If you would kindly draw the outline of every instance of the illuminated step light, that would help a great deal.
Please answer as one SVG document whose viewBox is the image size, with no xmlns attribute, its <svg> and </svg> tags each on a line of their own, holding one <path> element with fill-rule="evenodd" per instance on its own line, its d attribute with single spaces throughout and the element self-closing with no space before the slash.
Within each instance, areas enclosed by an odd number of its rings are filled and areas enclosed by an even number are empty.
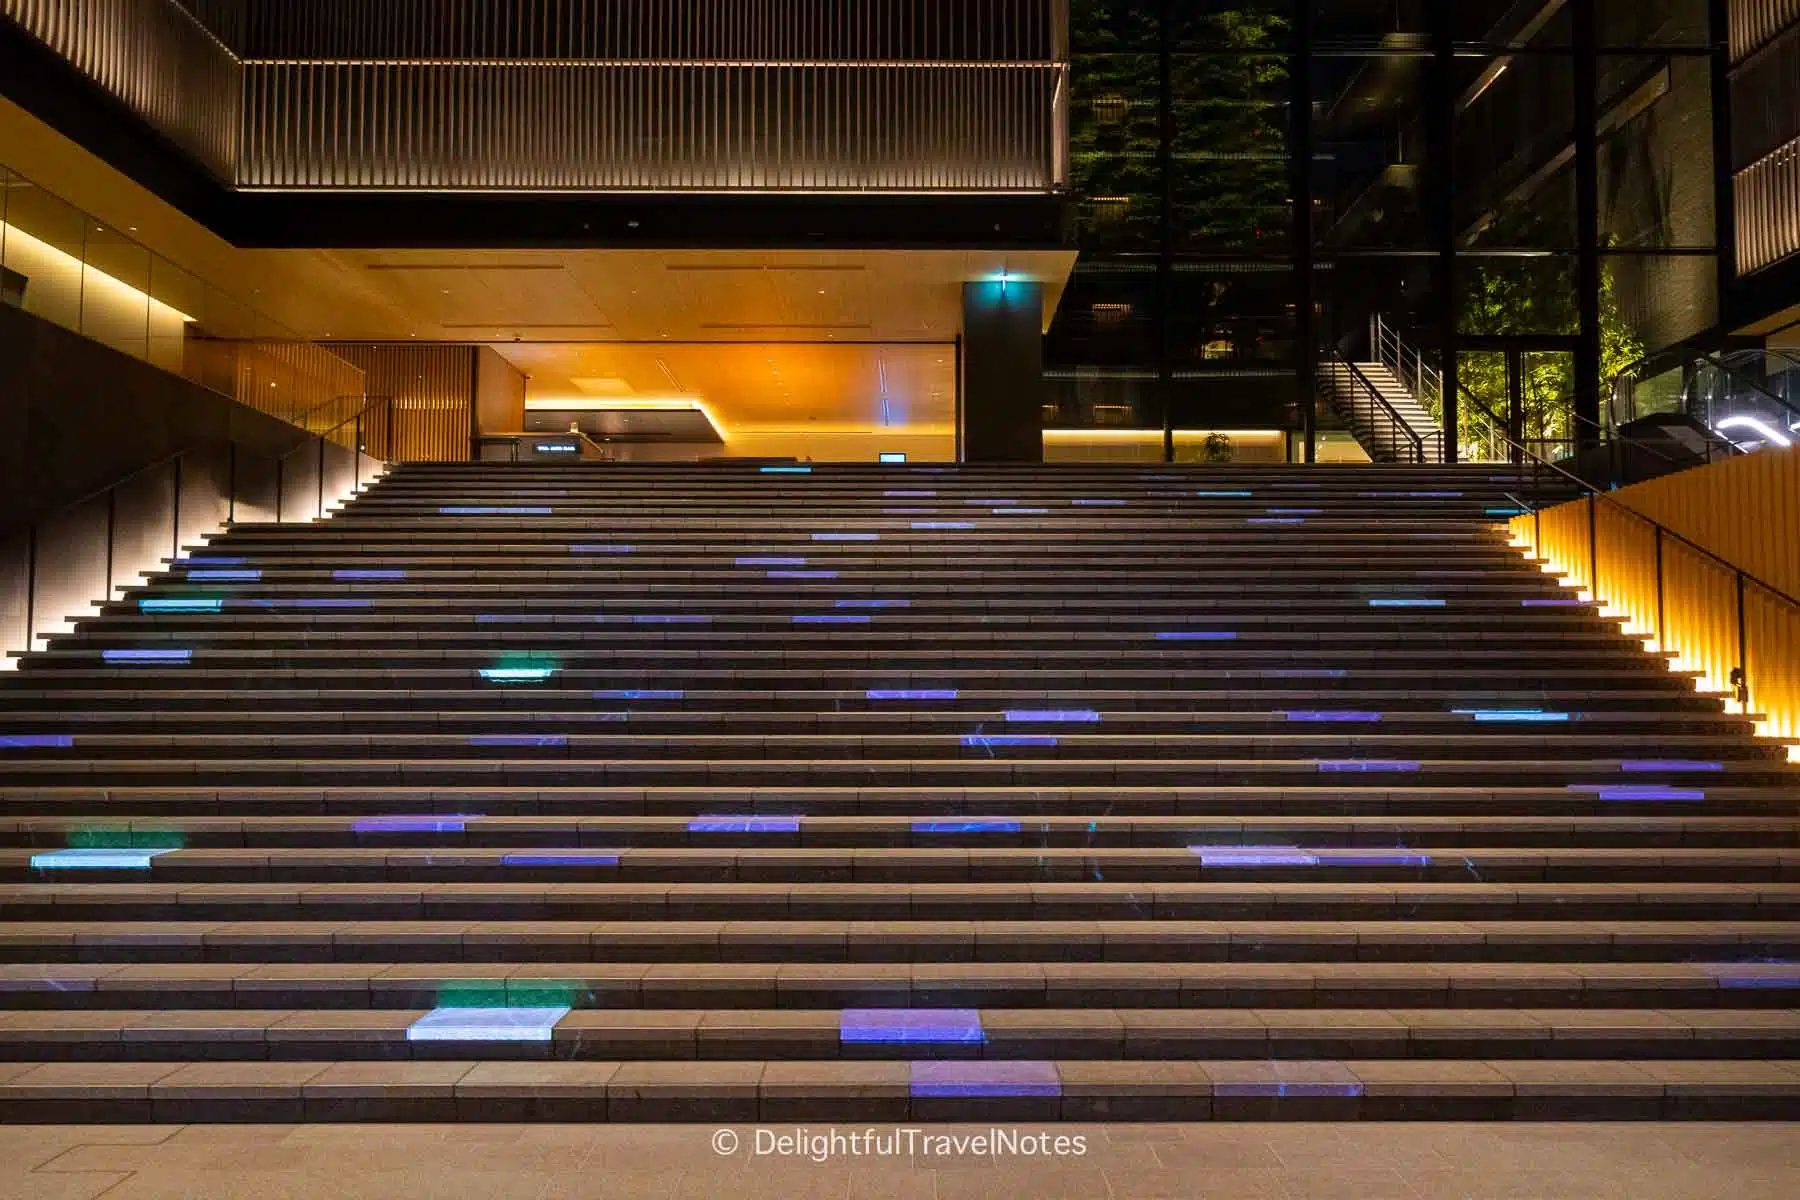
<svg viewBox="0 0 1800 1200">
<path fill-rule="evenodd" d="M 488 507 L 482 506 L 474 507 L 455 506 L 439 508 L 440 515 L 464 516 L 512 515 L 523 516 L 547 516 L 553 514 L 553 509 L 548 507 Z"/>
<path fill-rule="evenodd" d="M 1722 772 L 1725 768 L 1723 762 L 1715 762 L 1692 760 L 1662 759 L 1664 760 L 1623 760 L 1619 768 L 1624 772 Z"/>
<path fill-rule="evenodd" d="M 1351 849 L 1319 848 L 1315 847 L 1307 850 L 1317 858 L 1318 865 L 1340 867 L 1425 867 L 1431 865 L 1431 857 L 1403 847 L 1392 851 Z"/>
<path fill-rule="evenodd" d="M 935 498 L 939 493 L 935 490 L 888 490 L 883 493 L 885 498 Z"/>
<path fill-rule="evenodd" d="M 681 614 L 646 614 L 631 616 L 631 622 L 635 624 L 709 624 L 714 618 L 709 615 Z"/>
<path fill-rule="evenodd" d="M 1369 599 L 1368 606 L 1376 608 L 1443 608 L 1447 606 L 1447 602 L 1442 599 L 1398 598 L 1384 598 L 1382 599 Z"/>
<path fill-rule="evenodd" d="M 149 870 L 153 859 L 170 851 L 169 849 L 91 848 L 71 848 L 30 856 L 31 869 L 50 870 Z"/>
<path fill-rule="evenodd" d="M 630 554 L 636 552 L 636 547 L 632 545 L 618 544 L 579 544 L 570 546 L 571 553 L 584 554 Z"/>
<path fill-rule="evenodd" d="M 407 571 L 400 569 L 346 569 L 333 571 L 333 579 L 338 580 L 368 580 L 372 581 L 385 580 L 403 580 L 407 578 Z"/>
<path fill-rule="evenodd" d="M 840 599 L 835 602 L 835 607 L 842 609 L 874 609 L 881 610 L 910 608 L 913 602 L 908 599 Z"/>
<path fill-rule="evenodd" d="M 1594 792 L 1601 801 L 1622 802 L 1699 802 L 1705 800 L 1705 792 L 1701 790 L 1672 788 L 1663 786 L 1609 785 L 1592 785 L 1569 785 L 1569 791 Z"/>
<path fill-rule="evenodd" d="M 222 610 L 223 601 L 218 599 L 147 598 L 139 601 L 139 611 L 146 613 L 217 613 Z"/>
<path fill-rule="evenodd" d="M 914 821 L 911 826 L 911 832 L 923 834 L 1015 833 L 1022 831 L 1020 822 L 970 820 L 966 821 Z"/>
<path fill-rule="evenodd" d="M 740 557 L 735 560 L 735 565 L 742 567 L 804 567 L 808 565 L 808 559 L 804 557 Z"/>
<path fill-rule="evenodd" d="M 1055 1064 L 1045 1061 L 1017 1060 L 934 1060 L 909 1063 L 910 1095 L 916 1098 L 1058 1098 L 1063 1093 Z"/>
<path fill-rule="evenodd" d="M 220 570 L 210 569 L 194 570 L 190 569 L 186 574 L 186 580 L 193 581 L 226 582 L 241 582 L 256 581 L 262 579 L 262 571 L 258 569 L 230 569 Z"/>
<path fill-rule="evenodd" d="M 870 624 L 872 619 L 867 615 L 837 614 L 802 614 L 791 617 L 792 624 Z"/>
<path fill-rule="evenodd" d="M 808 466 L 764 466 L 760 468 L 760 473 L 767 474 L 787 474 L 808 475 L 812 473 L 812 468 Z"/>
<path fill-rule="evenodd" d="M 360 818 L 353 821 L 351 831 L 359 833 L 465 833 L 467 822 L 481 818 L 485 814 L 419 814 L 415 815 L 394 815 Z"/>
<path fill-rule="evenodd" d="M 480 669 L 480 676 L 490 683 L 511 684 L 541 683 L 550 679 L 556 672 L 556 667 L 503 667 Z"/>
<path fill-rule="evenodd" d="M 472 735 L 467 740 L 470 747 L 526 747 L 541 748 L 566 747 L 569 743 L 568 737 L 563 735 Z"/>
<path fill-rule="evenodd" d="M 0 735 L 0 749 L 29 749 L 72 748 L 74 744 L 73 736 L 64 734 L 18 734 L 14 735 Z"/>
<path fill-rule="evenodd" d="M 1156 640 L 1169 641 L 1226 641 L 1235 640 L 1239 634 L 1233 631 L 1162 631 L 1155 634 Z"/>
<path fill-rule="evenodd" d="M 1318 722 L 1322 723 L 1341 722 L 1380 722 L 1383 718 L 1382 712 L 1346 711 L 1287 711 L 1283 714 L 1289 722 Z"/>
<path fill-rule="evenodd" d="M 191 662 L 193 654 L 192 649 L 117 649 L 102 651 L 102 660 L 109 664 L 183 664 Z"/>
<path fill-rule="evenodd" d="M 840 1014 L 840 1042 L 847 1044 L 980 1044 L 986 1041 L 979 1012 L 973 1009 L 843 1009 Z"/>
<path fill-rule="evenodd" d="M 771 570 L 766 573 L 766 577 L 772 579 L 809 580 L 826 581 L 838 579 L 841 574 L 836 571 L 814 570 L 801 571 L 791 570 Z"/>
<path fill-rule="evenodd" d="M 1305 523 L 1305 519 L 1297 517 L 1256 517 L 1248 519 L 1247 523 L 1253 525 L 1290 526 L 1301 525 Z"/>
<path fill-rule="evenodd" d="M 1316 767 L 1320 772 L 1357 773 L 1396 773 L 1417 772 L 1422 768 L 1418 761 L 1394 760 L 1319 760 Z"/>
<path fill-rule="evenodd" d="M 1572 715 L 1566 712 L 1554 712 L 1537 709 L 1493 710 L 1457 709 L 1452 711 L 1456 715 L 1471 716 L 1478 722 L 1513 723 L 1558 723 L 1571 721 Z"/>
<path fill-rule="evenodd" d="M 1058 745 L 1058 739 L 1053 736 L 1027 735 L 964 735 L 961 739 L 961 744 L 966 747 L 1054 747 Z"/>
<path fill-rule="evenodd" d="M 615 851 L 577 851 L 530 852 L 506 854 L 501 859 L 502 866 L 521 868 L 542 868 L 618 866 L 619 854 Z"/>
<path fill-rule="evenodd" d="M 341 598 L 302 598 L 290 601 L 290 606 L 299 609 L 337 609 L 341 610 L 358 609 L 368 609 L 372 607 L 372 601 L 365 599 Z"/>
<path fill-rule="evenodd" d="M 880 540 L 881 534 L 870 532 L 815 532 L 811 534 L 811 539 L 816 542 L 875 542 Z"/>
<path fill-rule="evenodd" d="M 870 701 L 956 701 L 960 692 L 956 689 L 868 689 L 865 694 L 865 698 Z"/>
<path fill-rule="evenodd" d="M 908 460 L 908 455 L 904 452 L 878 452 L 878 462 L 882 464 L 905 464 Z"/>
<path fill-rule="evenodd" d="M 1509 517 L 1528 515 L 1531 510 L 1519 508 L 1493 507 L 1485 510 L 1485 515 Z"/>
<path fill-rule="evenodd" d="M 1096 498 L 1092 499 L 1084 498 L 1078 498 L 1071 501 L 1072 506 L 1095 507 L 1109 507 L 1126 506 L 1129 502 L 1123 499 Z"/>
<path fill-rule="evenodd" d="M 1322 515 L 1325 510 L 1314 508 L 1267 508 L 1268 514 L 1275 516 L 1295 516 Z"/>
<path fill-rule="evenodd" d="M 1800 988 L 1800 974 L 1787 976 L 1749 975 L 1732 976 L 1726 975 L 1718 976 L 1718 983 L 1721 988 L 1741 989 L 1791 989 Z"/>
<path fill-rule="evenodd" d="M 247 564 L 248 559 L 244 557 L 225 557 L 209 555 L 194 555 L 185 561 L 192 564 L 203 564 L 209 566 L 241 566 Z"/>
<path fill-rule="evenodd" d="M 1048 515 L 1050 510 L 1039 508 L 995 508 L 991 510 L 993 514 L 1003 516 Z"/>
<path fill-rule="evenodd" d="M 1251 498 L 1254 493 L 1250 491 L 1195 491 L 1194 496 L 1202 498 Z"/>
<path fill-rule="evenodd" d="M 1310 867 L 1318 864 L 1317 857 L 1292 845 L 1189 845 L 1190 852 L 1200 858 L 1202 867 L 1208 868 Z"/>
<path fill-rule="evenodd" d="M 556 1025 L 572 1011 L 568 1006 L 511 1008 L 499 1007 L 435 1008 L 408 1027 L 407 1040 L 413 1042 L 551 1042 Z"/>
<path fill-rule="evenodd" d="M 1342 679 L 1348 677 L 1349 671 L 1342 669 L 1316 668 L 1305 668 L 1301 669 L 1272 669 L 1255 672 L 1259 678 L 1270 679 Z"/>
<path fill-rule="evenodd" d="M 706 815 L 691 820 L 687 826 L 688 832 L 705 833 L 790 833 L 799 831 L 802 818 L 796 815 L 770 815 L 750 814 L 746 815 Z"/>
<path fill-rule="evenodd" d="M 1103 719 L 1099 712 L 1091 710 L 1009 710 L 1004 713 L 1005 721 L 1013 723 L 1098 723 Z"/>
<path fill-rule="evenodd" d="M 975 522 L 930 521 L 928 522 L 912 522 L 911 529 L 919 531 L 941 531 L 972 530 L 976 528 Z"/>
<path fill-rule="evenodd" d="M 600 700 L 623 701 L 639 701 L 643 700 L 662 701 L 683 701 L 686 693 L 680 690 L 621 689 L 597 691 L 592 693 L 592 697 Z"/>
<path fill-rule="evenodd" d="M 1535 598 L 1521 601 L 1521 607 L 1550 607 L 1563 608 L 1586 607 L 1590 602 L 1572 598 Z"/>
</svg>

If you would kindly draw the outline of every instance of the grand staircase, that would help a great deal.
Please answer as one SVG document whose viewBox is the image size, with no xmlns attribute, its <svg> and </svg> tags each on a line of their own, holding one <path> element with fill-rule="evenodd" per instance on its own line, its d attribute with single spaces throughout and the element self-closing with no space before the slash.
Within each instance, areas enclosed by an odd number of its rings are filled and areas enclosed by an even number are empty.
<svg viewBox="0 0 1800 1200">
<path fill-rule="evenodd" d="M 1496 526 L 1514 507 L 1491 468 L 708 468 L 405 466 L 315 526 L 238 526 L 0 680 L 0 1121 L 1386 1119 L 1800 1117 L 1800 840 L 1794 767 L 1721 704 L 1507 547 Z"/>
</svg>

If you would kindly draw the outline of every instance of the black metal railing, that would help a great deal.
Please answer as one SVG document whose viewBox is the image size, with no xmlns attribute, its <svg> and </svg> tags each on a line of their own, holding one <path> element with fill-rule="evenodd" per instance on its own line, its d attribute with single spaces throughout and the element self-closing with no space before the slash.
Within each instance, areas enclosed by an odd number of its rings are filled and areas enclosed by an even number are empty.
<svg viewBox="0 0 1800 1200">
<path fill-rule="evenodd" d="M 1334 350 L 1327 355 L 1325 372 L 1320 375 L 1319 388 L 1350 422 L 1355 432 L 1369 439 L 1365 446 L 1374 458 L 1422 465 L 1433 460 L 1427 457 L 1427 443 L 1393 407 L 1361 369 Z"/>
</svg>

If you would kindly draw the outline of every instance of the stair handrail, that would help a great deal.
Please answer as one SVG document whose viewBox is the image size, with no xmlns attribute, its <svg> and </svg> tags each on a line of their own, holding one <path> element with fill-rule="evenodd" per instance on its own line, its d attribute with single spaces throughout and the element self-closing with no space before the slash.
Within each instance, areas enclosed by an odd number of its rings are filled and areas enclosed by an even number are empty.
<svg viewBox="0 0 1800 1200">
<path fill-rule="evenodd" d="M 1373 358 L 1393 372 L 1398 380 L 1434 415 L 1442 413 L 1442 375 L 1440 370 L 1429 365 L 1423 352 L 1409 343 L 1397 328 L 1378 310 L 1370 316 L 1370 340 Z"/>
<path fill-rule="evenodd" d="M 1703 363 L 1713 366 L 1728 378 L 1739 381 L 1788 414 L 1795 426 L 1800 428 L 1800 410 L 1725 360 L 1721 354 L 1757 354 L 1766 357 L 1776 357 L 1800 369 L 1800 360 L 1778 349 L 1747 347 L 1735 350 L 1712 351 L 1686 343 L 1680 343 L 1659 353 L 1647 356 L 1629 365 L 1613 377 L 1608 417 L 1609 426 L 1615 427 L 1622 423 L 1619 410 L 1624 404 L 1622 398 L 1628 389 L 1635 391 L 1636 384 L 1648 374 L 1656 374 L 1692 363 Z M 1684 412 L 1689 406 L 1688 387 L 1684 384 L 1681 396 Z M 1630 400 L 1632 411 L 1624 416 L 1626 421 L 1636 419 L 1634 394 Z"/>
<path fill-rule="evenodd" d="M 1542 458 L 1523 443 L 1498 430 L 1499 435 L 1533 464 L 1534 486 L 1530 496 L 1505 495 L 1522 510 L 1520 515 L 1534 518 L 1533 551 L 1542 547 L 1542 513 L 1545 507 L 1536 502 L 1536 486 L 1543 468 L 1578 487 L 1584 494 L 1588 507 L 1590 592 L 1599 599 L 1598 505 L 1604 503 L 1651 527 L 1657 544 L 1656 573 L 1658 596 L 1663 592 L 1663 558 L 1660 546 L 1665 539 L 1672 539 L 1733 574 L 1737 591 L 1738 665 L 1732 670 L 1730 679 L 1737 700 L 1747 707 L 1749 696 L 1748 673 L 1748 633 L 1744 601 L 1745 587 L 1755 587 L 1800 615 L 1800 600 L 1618 499 L 1613 493 L 1598 488 L 1555 463 Z M 1465 386 L 1463 396 L 1491 421 L 1494 415 Z M 1662 644 L 1664 629 L 1657 629 L 1658 645 Z"/>
<path fill-rule="evenodd" d="M 1330 350 L 1327 355 L 1327 363 L 1345 368 L 1348 372 L 1353 385 L 1360 388 L 1373 402 L 1372 409 L 1378 408 L 1393 429 L 1397 430 L 1411 445 L 1413 464 L 1423 465 L 1430 461 L 1426 456 L 1424 441 L 1388 402 L 1360 368 L 1336 350 Z M 1356 401 L 1352 398 L 1352 411 L 1356 414 Z M 1400 438 L 1394 438 L 1396 445 L 1401 445 Z"/>
</svg>

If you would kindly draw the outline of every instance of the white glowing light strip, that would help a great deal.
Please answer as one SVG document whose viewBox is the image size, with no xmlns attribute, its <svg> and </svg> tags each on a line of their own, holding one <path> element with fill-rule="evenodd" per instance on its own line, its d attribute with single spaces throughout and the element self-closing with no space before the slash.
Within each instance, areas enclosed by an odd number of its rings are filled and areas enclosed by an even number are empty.
<svg viewBox="0 0 1800 1200">
<path fill-rule="evenodd" d="M 700 414 L 713 428 L 722 440 L 729 442 L 732 438 L 724 424 L 702 398 L 682 396 L 638 397 L 612 399 L 585 397 L 563 399 L 547 398 L 526 399 L 526 411 L 589 412 L 691 412 Z"/>
<path fill-rule="evenodd" d="M 120 299 L 135 303 L 144 303 L 185 323 L 194 323 L 196 319 L 151 296 L 139 289 L 116 278 L 15 226 L 0 221 L 0 244 L 10 244 L 15 238 L 24 244 L 21 253 L 36 252 L 68 265 L 70 270 L 79 272 L 82 288 L 96 282 L 123 294 Z M 9 265 L 17 269 L 8 252 Z"/>
<path fill-rule="evenodd" d="M 1728 418 L 1720 422 L 1714 427 L 1716 432 L 1724 433 L 1727 429 L 1740 428 L 1749 430 L 1769 444 L 1781 448 L 1789 448 L 1794 444 L 1790 438 L 1755 417 L 1741 415 Z"/>
</svg>

